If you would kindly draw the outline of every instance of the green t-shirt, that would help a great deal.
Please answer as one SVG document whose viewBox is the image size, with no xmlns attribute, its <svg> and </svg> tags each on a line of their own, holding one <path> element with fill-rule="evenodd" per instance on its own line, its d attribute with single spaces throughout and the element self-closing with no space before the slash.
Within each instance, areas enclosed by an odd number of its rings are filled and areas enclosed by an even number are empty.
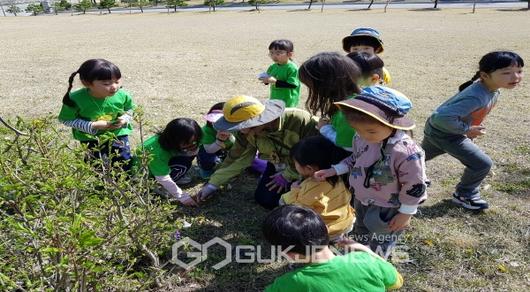
<svg viewBox="0 0 530 292">
<path fill-rule="evenodd" d="M 202 128 L 202 137 L 200 143 L 202 145 L 208 145 L 214 143 L 216 140 L 217 131 L 212 127 L 205 124 Z M 227 149 L 231 148 L 234 143 L 231 139 L 227 139 L 224 143 L 224 149 Z"/>
<path fill-rule="evenodd" d="M 349 124 L 343 112 L 342 111 L 338 111 L 332 115 L 331 122 L 332 127 L 335 129 L 336 133 L 335 143 L 337 146 L 351 148 L 352 146 L 352 142 L 356 132 Z"/>
<path fill-rule="evenodd" d="M 296 88 L 280 88 L 276 87 L 276 84 L 270 84 L 270 99 L 276 99 L 283 100 L 287 107 L 297 107 L 299 102 L 300 90 L 300 82 L 298 76 L 298 66 L 294 62 L 290 61 L 285 64 L 279 64 L 273 63 L 268 69 L 266 73 L 272 76 L 278 80 L 284 81 L 288 83 L 296 86 Z"/>
<path fill-rule="evenodd" d="M 112 96 L 104 98 L 96 98 L 90 95 L 88 88 L 83 88 L 70 93 L 70 99 L 75 103 L 75 107 L 71 107 L 63 104 L 58 117 L 59 121 L 68 121 L 78 119 L 82 119 L 88 121 L 96 121 L 100 120 L 111 121 L 116 121 L 117 118 L 135 107 L 130 95 L 125 91 L 120 89 Z M 87 141 L 96 140 L 96 136 L 100 135 L 109 131 L 99 131 L 95 136 L 76 129 L 72 129 L 73 135 L 76 140 L 83 141 Z M 132 126 L 129 122 L 125 127 L 110 131 L 118 136 L 122 136 L 129 135 L 132 131 Z"/>
<path fill-rule="evenodd" d="M 154 176 L 162 176 L 169 175 L 171 171 L 169 165 L 170 159 L 177 155 L 177 151 L 168 151 L 162 148 L 159 142 L 159 135 L 154 135 L 146 140 L 143 144 L 143 148 L 149 155 L 149 163 L 148 165 L 150 173 Z M 140 154 L 141 148 L 137 150 Z"/>
<path fill-rule="evenodd" d="M 265 292 L 282 291 L 294 292 L 299 291 L 303 292 L 320 291 L 346 292 L 357 291 L 384 291 L 387 289 L 393 289 L 401 287 L 402 283 L 402 278 L 393 265 L 374 255 L 364 252 L 353 252 L 342 256 L 338 256 L 324 263 L 316 264 L 310 264 L 297 270 L 287 273 L 279 277 L 270 285 L 266 287 Z"/>
</svg>

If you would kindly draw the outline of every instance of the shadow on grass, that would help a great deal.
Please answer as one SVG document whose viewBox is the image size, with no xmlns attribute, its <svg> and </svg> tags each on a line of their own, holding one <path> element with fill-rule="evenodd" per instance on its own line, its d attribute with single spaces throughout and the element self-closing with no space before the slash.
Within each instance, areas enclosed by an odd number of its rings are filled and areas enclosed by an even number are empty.
<svg viewBox="0 0 530 292">
<path fill-rule="evenodd" d="M 444 199 L 430 206 L 424 206 L 420 207 L 418 216 L 416 217 L 420 219 L 423 218 L 432 219 L 442 217 L 458 217 L 462 216 L 462 212 L 470 212 L 468 214 L 479 215 L 485 212 L 481 211 L 477 211 L 467 210 L 457 204 L 453 203 L 451 199 Z"/>
<path fill-rule="evenodd" d="M 362 8 L 358 9 L 350 9 L 346 11 L 351 12 L 362 12 L 370 11 L 374 10 L 370 8 L 371 9 L 367 8 Z"/>
<path fill-rule="evenodd" d="M 257 176 L 245 172 L 236 181 L 232 182 L 232 189 L 222 191 L 198 208 L 181 208 L 175 214 L 175 219 L 185 217 L 192 223 L 192 227 L 181 230 L 181 238 L 188 237 L 201 244 L 205 243 L 216 237 L 230 243 L 231 262 L 218 270 L 212 267 L 226 258 L 227 250 L 218 244 L 213 245 L 208 248 L 207 258 L 188 271 L 175 267 L 174 272 L 187 279 L 187 288 L 190 282 L 195 283 L 199 291 L 261 291 L 277 277 L 285 272 L 285 267 L 280 263 L 258 263 L 255 259 L 259 257 L 264 260 L 271 259 L 271 250 L 270 245 L 266 244 L 261 231 L 261 224 L 268 211 L 257 204 L 254 199 L 254 190 L 257 184 Z M 235 263 L 237 251 L 240 259 L 249 259 L 249 252 L 256 258 L 248 263 Z M 245 244 L 245 248 L 238 249 L 238 247 Z M 190 262 L 192 258 L 181 261 Z M 262 254 L 257 254 L 258 247 Z"/>
<path fill-rule="evenodd" d="M 298 9 L 286 10 L 286 12 L 310 12 L 314 10 L 312 9 L 302 8 L 304 9 Z M 314 7 L 313 7 L 311 8 L 316 8 Z"/>
<path fill-rule="evenodd" d="M 502 12 L 509 12 L 526 11 L 530 11 L 528 8 L 511 8 L 513 9 L 507 8 L 503 8 L 501 9 L 497 9 L 497 11 Z"/>
<path fill-rule="evenodd" d="M 418 12 L 426 12 L 437 11 L 441 11 L 441 9 L 439 8 L 418 8 L 416 9 L 410 9 L 407 11 Z"/>
</svg>

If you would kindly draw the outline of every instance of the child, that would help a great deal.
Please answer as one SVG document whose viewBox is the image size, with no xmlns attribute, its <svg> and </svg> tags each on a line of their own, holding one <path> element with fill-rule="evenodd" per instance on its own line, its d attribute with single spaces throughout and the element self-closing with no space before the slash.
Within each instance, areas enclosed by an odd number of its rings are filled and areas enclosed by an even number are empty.
<svg viewBox="0 0 530 292">
<path fill-rule="evenodd" d="M 235 140 L 234 136 L 228 132 L 224 131 L 216 131 L 213 127 L 213 123 L 223 116 L 223 110 L 224 102 L 220 102 L 213 105 L 205 116 L 207 122 L 205 126 L 202 127 L 202 137 L 197 158 L 200 176 L 204 179 L 208 179 L 214 171 L 215 166 L 221 162 L 226 156 L 226 151 L 232 147 Z"/>
<path fill-rule="evenodd" d="M 282 195 L 280 204 L 294 204 L 310 208 L 319 214 L 325 222 L 328 229 L 329 236 L 333 242 L 347 235 L 352 229 L 355 218 L 353 209 L 350 205 L 351 197 L 351 193 L 345 186 L 341 178 L 336 176 L 330 177 L 323 182 L 317 181 L 312 177 L 317 170 L 330 168 L 332 164 L 338 163 L 341 159 L 334 150 L 334 144 L 322 136 L 313 136 L 301 140 L 291 148 L 290 153 L 297 171 L 304 178 L 301 183 L 294 182 L 291 186 L 291 191 Z"/>
<path fill-rule="evenodd" d="M 268 100 L 262 102 L 250 96 L 240 95 L 227 100 L 223 108 L 223 116 L 214 125 L 215 130 L 232 132 L 236 138 L 234 145 L 230 150 L 226 158 L 216 169 L 206 184 L 202 187 L 197 196 L 200 201 L 204 201 L 208 198 L 217 193 L 221 186 L 225 184 L 232 178 L 240 174 L 251 165 L 257 153 L 267 162 L 265 170 L 261 175 L 254 193 L 255 200 L 262 206 L 268 209 L 272 209 L 277 206 L 281 195 L 288 190 L 292 182 L 299 177 L 288 151 L 301 139 L 318 134 L 315 128 L 317 122 L 309 112 L 296 108 L 286 108 L 282 100 Z"/>
<path fill-rule="evenodd" d="M 342 42 L 344 51 L 348 53 L 359 52 L 364 52 L 368 53 L 372 55 L 381 53 L 384 51 L 383 44 L 380 34 L 377 30 L 367 27 L 361 27 L 353 30 L 350 36 L 343 38 Z M 391 77 L 388 71 L 383 67 L 383 81 L 385 85 L 391 85 Z"/>
<path fill-rule="evenodd" d="M 357 64 L 360 69 L 361 73 L 361 77 L 359 78 L 358 85 L 362 88 L 377 85 L 382 85 L 383 81 L 383 74 L 384 62 L 377 55 L 364 52 L 357 52 L 353 53 L 350 53 L 346 56 L 351 59 Z"/>
<path fill-rule="evenodd" d="M 506 51 L 494 51 L 483 56 L 479 63 L 479 70 L 471 80 L 461 85 L 457 94 L 438 107 L 426 122 L 422 146 L 425 150 L 427 161 L 446 152 L 467 166 L 453 195 L 453 202 L 471 210 L 483 210 L 489 207 L 488 203 L 481 198 L 479 187 L 491 168 L 492 161 L 472 140 L 486 133 L 482 123 L 485 117 L 496 104 L 501 88 L 512 89 L 522 80 L 524 63 L 521 57 L 515 53 Z"/>
<path fill-rule="evenodd" d="M 306 107 L 315 115 L 320 113 L 322 116 L 319 126 L 320 133 L 339 147 L 337 151 L 342 152 L 344 158 L 349 155 L 347 151 L 351 151 L 352 139 L 355 134 L 355 130 L 350 127 L 346 121 L 343 114 L 332 103 L 351 98 L 360 92 L 357 81 L 360 76 L 360 71 L 357 65 L 349 58 L 333 52 L 324 52 L 316 55 L 304 62 L 300 68 L 299 73 L 300 81 L 308 87 L 309 91 L 308 97 L 306 103 Z"/>
<path fill-rule="evenodd" d="M 265 288 L 266 292 L 282 291 L 382 291 L 400 288 L 403 284 L 403 279 L 394 266 L 376 255 L 363 245 L 357 244 L 349 244 L 346 248 L 354 251 L 342 256 L 335 256 L 328 246 L 329 238 L 325 223 L 312 209 L 291 205 L 284 205 L 273 210 L 264 220 L 262 228 L 265 239 L 272 245 L 277 247 L 282 253 L 287 255 L 289 261 L 297 261 L 309 264 L 279 277 L 270 285 Z"/>
<path fill-rule="evenodd" d="M 177 118 L 168 123 L 164 130 L 156 134 L 145 141 L 141 149 L 149 154 L 148 168 L 150 173 L 169 195 L 185 205 L 191 205 L 195 207 L 196 203 L 190 195 L 183 192 L 177 184 L 184 184 L 189 183 L 192 179 L 184 181 L 182 179 L 190 168 L 193 160 L 197 154 L 199 141 L 201 140 L 202 134 L 201 128 L 194 120 L 186 118 Z"/>
<path fill-rule="evenodd" d="M 298 78 L 298 67 L 291 59 L 293 55 L 293 44 L 290 40 L 280 39 L 272 42 L 269 46 L 269 55 L 274 62 L 267 70 L 266 74 L 260 74 L 259 79 L 265 84 L 270 84 L 270 98 L 284 100 L 286 107 L 297 107 L 299 102 L 300 88 L 300 82 Z"/>
<path fill-rule="evenodd" d="M 338 164 L 328 169 L 317 171 L 315 177 L 322 180 L 330 176 L 350 172 L 349 182 L 354 194 L 354 206 L 357 219 L 354 228 L 355 237 L 364 243 L 369 243 L 371 249 L 384 254 L 386 259 L 389 255 L 403 229 L 408 226 L 411 218 L 417 211 L 418 206 L 426 199 L 426 181 L 423 152 L 405 131 L 411 130 L 414 126 L 413 122 L 405 117 L 411 106 L 410 101 L 401 93 L 386 87 L 378 86 L 365 88 L 356 98 L 336 103 L 344 113 L 351 126 L 356 129 L 357 134 L 354 139 L 353 154 Z"/>
<path fill-rule="evenodd" d="M 121 72 L 117 66 L 104 59 L 91 59 L 84 62 L 69 78 L 69 87 L 63 98 L 63 104 L 58 118 L 63 124 L 72 128 L 74 138 L 87 146 L 90 152 L 90 156 L 97 158 L 107 158 L 110 154 L 118 153 L 112 157 L 112 162 L 121 162 L 123 171 L 129 170 L 131 156 L 128 136 L 132 131 L 131 125 L 133 110 L 135 106 L 129 94 L 121 89 Z M 84 87 L 71 93 L 74 79 L 77 73 Z M 104 133 L 113 135 L 112 139 L 104 143 L 100 139 Z"/>
</svg>

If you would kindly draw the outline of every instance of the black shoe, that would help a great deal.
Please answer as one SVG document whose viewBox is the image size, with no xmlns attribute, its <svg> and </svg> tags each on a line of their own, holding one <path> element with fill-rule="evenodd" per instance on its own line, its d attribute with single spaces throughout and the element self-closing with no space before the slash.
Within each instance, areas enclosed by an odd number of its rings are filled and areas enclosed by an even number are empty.
<svg viewBox="0 0 530 292">
<path fill-rule="evenodd" d="M 452 201 L 457 204 L 460 205 L 465 208 L 471 210 L 482 210 L 487 209 L 489 208 L 489 204 L 484 200 L 479 197 L 480 198 L 474 198 L 472 199 L 466 198 L 457 194 L 458 193 L 453 193 L 453 197 Z"/>
</svg>

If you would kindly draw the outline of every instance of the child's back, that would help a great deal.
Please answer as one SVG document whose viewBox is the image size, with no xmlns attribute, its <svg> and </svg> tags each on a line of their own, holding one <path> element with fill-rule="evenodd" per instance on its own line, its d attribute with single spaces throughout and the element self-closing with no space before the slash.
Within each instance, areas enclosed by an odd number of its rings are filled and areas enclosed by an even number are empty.
<svg viewBox="0 0 530 292">
<path fill-rule="evenodd" d="M 351 230 L 355 219 L 354 211 L 350 204 L 351 198 L 351 193 L 340 179 L 333 185 L 327 181 L 318 181 L 311 177 L 309 177 L 302 182 L 298 188 L 294 188 L 289 192 L 283 195 L 282 198 L 286 204 L 293 204 L 310 208 L 320 215 L 327 227 L 330 238 L 334 239 Z"/>
<path fill-rule="evenodd" d="M 312 209 L 290 205 L 284 205 L 272 211 L 263 222 L 263 233 L 268 242 L 280 249 L 292 260 L 298 259 L 310 264 L 279 277 L 270 285 L 266 287 L 265 291 L 382 291 L 400 288 L 403 283 L 402 277 L 392 265 L 368 250 L 365 246 L 357 245 L 347 245 L 346 249 L 365 250 L 361 252 L 354 252 L 341 256 L 334 255 L 328 247 L 329 239 L 325 225 L 321 218 Z"/>
</svg>

